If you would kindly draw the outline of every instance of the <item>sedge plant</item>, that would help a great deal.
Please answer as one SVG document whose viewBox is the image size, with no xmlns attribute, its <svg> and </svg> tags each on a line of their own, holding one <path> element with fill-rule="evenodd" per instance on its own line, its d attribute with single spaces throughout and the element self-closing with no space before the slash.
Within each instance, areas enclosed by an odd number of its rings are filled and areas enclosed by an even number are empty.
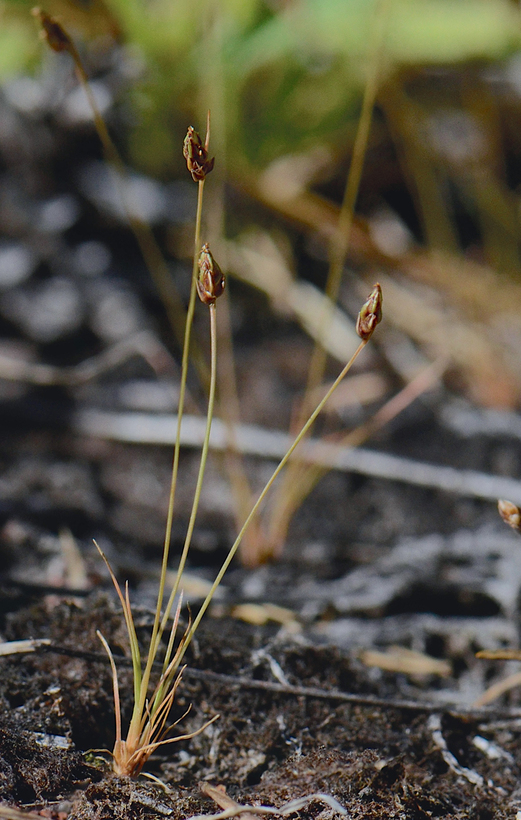
<svg viewBox="0 0 521 820">
<path fill-rule="evenodd" d="M 225 279 L 206 242 L 199 253 L 194 252 L 191 290 L 185 327 L 180 392 L 178 408 L 178 422 L 161 570 L 155 614 L 146 661 L 143 669 L 127 586 L 123 592 L 105 556 L 100 552 L 108 568 L 122 607 L 129 640 L 133 667 L 134 703 L 132 715 L 126 738 L 123 738 L 117 670 L 110 648 L 102 635 L 98 634 L 109 656 L 112 671 L 116 720 L 116 739 L 112 754 L 114 771 L 120 775 L 135 776 L 139 774 L 151 754 L 161 745 L 194 736 L 194 733 L 173 738 L 165 737 L 173 726 L 165 726 L 182 674 L 181 662 L 188 633 L 183 636 L 174 650 L 182 597 L 179 598 L 163 660 L 162 673 L 150 697 L 149 692 L 153 668 L 158 656 L 163 636 L 176 599 L 194 528 L 208 453 L 211 422 L 214 413 L 217 361 L 216 300 L 224 291 Z M 163 608 L 180 454 L 180 431 L 185 401 L 191 331 L 197 295 L 209 309 L 211 350 L 210 379 L 206 430 L 190 518 L 176 578 L 164 614 Z M 198 200 L 195 230 L 194 246 L 198 251 L 200 244 L 203 192 L 206 175 L 212 170 L 214 160 L 208 157 L 209 123 L 208 119 L 205 143 L 191 126 L 183 144 L 183 152 L 193 180 L 198 183 Z"/>
<path fill-rule="evenodd" d="M 207 418 L 207 428 L 202 450 L 199 472 L 188 529 L 175 580 L 166 606 L 162 612 L 169 544 L 165 541 L 162 568 L 154 622 L 145 667 L 142 671 L 141 654 L 134 625 L 127 584 L 123 593 L 105 557 L 106 562 L 122 606 L 130 644 L 133 667 L 134 691 L 134 707 L 126 738 L 123 738 L 117 670 L 111 650 L 103 636 L 99 635 L 108 654 L 112 671 L 116 720 L 116 740 L 112 754 L 114 771 L 120 775 L 134 776 L 140 773 L 151 754 L 161 746 L 180 740 L 189 739 L 204 730 L 218 715 L 193 732 L 170 738 L 167 733 L 179 723 L 167 724 L 168 716 L 182 677 L 184 656 L 209 605 L 247 530 L 276 479 L 290 459 L 301 440 L 306 436 L 327 401 L 347 374 L 355 360 L 367 343 L 381 318 L 382 294 L 378 283 L 360 312 L 357 327 L 361 342 L 331 387 L 305 423 L 289 449 L 272 474 L 246 519 L 196 616 L 175 647 L 182 597 L 182 574 L 186 561 L 200 496 L 209 441 L 214 402 L 217 357 L 216 344 L 216 299 L 224 290 L 224 278 L 206 243 L 199 254 L 196 290 L 202 302 L 208 305 L 210 313 L 211 357 L 211 379 Z M 176 599 L 177 603 L 163 660 L 162 672 L 155 687 L 149 696 L 151 676 Z"/>
<path fill-rule="evenodd" d="M 163 552 L 154 619 L 146 654 L 142 653 L 137 636 L 127 584 L 122 589 L 107 559 L 100 549 L 121 604 L 129 641 L 133 674 L 133 707 L 129 727 L 124 731 L 122 718 L 118 674 L 114 657 L 106 638 L 97 633 L 108 655 L 112 674 L 115 715 L 115 743 L 112 751 L 113 769 L 117 775 L 134 777 L 140 774 L 152 754 L 163 745 L 194 737 L 216 719 L 217 715 L 193 732 L 174 736 L 169 735 L 187 713 L 172 725 L 168 719 L 182 678 L 184 657 L 202 618 L 210 605 L 216 590 L 254 520 L 267 494 L 300 443 L 309 433 L 317 417 L 371 337 L 382 316 L 382 293 L 378 283 L 359 313 L 357 327 L 360 343 L 335 381 L 301 427 L 292 444 L 253 505 L 196 616 L 178 640 L 177 636 L 182 604 L 182 580 L 196 520 L 209 448 L 212 419 L 214 414 L 217 372 L 217 299 L 224 292 L 225 278 L 206 243 L 201 246 L 201 231 L 204 185 L 207 174 L 213 169 L 214 159 L 209 156 L 210 121 L 208 116 L 205 140 L 190 126 L 182 148 L 188 170 L 198 187 L 191 286 L 184 333 L 177 427 Z M 180 455 L 180 435 L 184 409 L 191 341 L 191 332 L 197 297 L 209 310 L 210 340 L 210 370 L 206 427 L 192 507 L 174 584 L 164 606 Z M 96 125 L 108 157 L 120 173 L 120 161 L 92 97 L 78 53 L 70 37 L 56 20 L 38 9 L 34 12 L 41 22 L 46 39 L 54 51 L 66 51 L 72 56 L 80 79 L 88 94 L 94 113 Z M 157 271 L 158 266 L 149 235 L 142 225 L 130 222 L 145 255 Z M 158 661 L 163 668 L 155 684 L 152 677 Z M 165 279 L 160 275 L 159 279 L 163 293 Z M 166 635 L 166 650 L 161 650 Z"/>
<path fill-rule="evenodd" d="M 108 654 L 112 671 L 116 722 L 116 739 L 112 753 L 114 770 L 118 775 L 135 776 L 141 772 L 151 754 L 163 745 L 192 737 L 208 726 L 217 716 L 194 732 L 169 738 L 167 733 L 178 724 L 168 725 L 168 716 L 182 677 L 184 656 L 209 605 L 248 528 L 273 484 L 290 459 L 301 440 L 306 436 L 327 401 L 347 374 L 355 360 L 368 342 L 382 317 L 382 292 L 378 283 L 359 313 L 357 329 L 361 342 L 335 381 L 305 423 L 254 504 L 197 614 L 175 646 L 182 598 L 181 585 L 198 509 L 207 457 L 214 409 L 217 366 L 217 325 L 216 300 L 224 291 L 225 279 L 206 242 L 194 260 L 191 293 L 186 325 L 178 419 L 178 430 L 175 444 L 171 488 L 162 563 L 154 621 L 144 668 L 134 623 L 127 584 L 124 593 L 102 552 L 122 607 L 129 640 L 133 667 L 134 705 L 130 723 L 125 739 L 123 735 L 117 669 L 110 647 L 101 634 L 99 636 Z M 179 461 L 180 439 L 192 319 L 194 314 L 196 294 L 209 309 L 211 350 L 210 377 L 206 432 L 202 448 L 199 469 L 190 518 L 175 580 L 166 605 L 163 609 Z M 203 184 L 213 166 L 213 160 L 208 157 L 208 132 L 204 144 L 194 128 L 189 128 L 184 145 L 184 153 L 190 173 L 199 186 L 198 208 L 195 235 L 196 248 L 200 242 Z M 176 600 L 177 604 L 162 662 L 162 673 L 150 694 L 152 674 Z"/>
</svg>

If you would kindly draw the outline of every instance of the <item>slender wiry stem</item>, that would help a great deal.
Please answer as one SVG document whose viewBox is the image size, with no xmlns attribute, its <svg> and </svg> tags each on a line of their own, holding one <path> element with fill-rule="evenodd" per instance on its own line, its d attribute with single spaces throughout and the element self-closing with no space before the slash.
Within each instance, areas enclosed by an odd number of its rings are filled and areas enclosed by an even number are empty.
<svg viewBox="0 0 521 820">
<path fill-rule="evenodd" d="M 228 269 L 227 246 L 225 239 L 225 186 L 227 177 L 228 147 L 227 133 L 232 133 L 228 119 L 231 101 L 226 96 L 231 92 L 225 82 L 224 50 L 225 14 L 221 0 L 211 0 L 208 6 L 209 24 L 206 29 L 204 47 L 206 62 L 200 65 L 200 95 L 212 100 L 212 138 L 213 150 L 220 160 L 212 173 L 211 201 L 207 203 L 206 227 L 210 245 L 217 251 L 220 264 L 224 271 Z M 217 392 L 217 412 L 226 425 L 228 442 L 224 457 L 224 462 L 234 502 L 234 516 L 237 532 L 248 514 L 255 499 L 242 455 L 236 441 L 236 432 L 241 420 L 232 333 L 230 294 L 228 287 L 220 300 L 218 331 L 219 365 Z M 258 541 L 251 527 L 241 546 L 241 559 L 248 564 L 248 553 L 254 554 Z M 207 65 L 211 65 L 213 70 L 207 71 Z"/>
<path fill-rule="evenodd" d="M 207 421 L 196 485 L 188 527 L 175 581 L 161 623 L 157 623 L 160 616 L 160 598 L 158 600 L 147 665 L 143 674 L 142 695 L 147 691 L 152 662 L 156 657 L 160 639 L 166 627 L 179 587 L 190 546 L 200 500 L 208 453 L 215 401 L 217 363 L 217 343 L 216 308 L 215 302 L 209 305 L 210 319 L 211 355 L 210 386 L 207 415 Z M 177 629 L 173 628 L 170 633 L 168 644 L 163 663 L 163 675 L 153 699 L 150 721 L 157 720 L 157 711 L 164 708 L 165 693 L 169 693 L 166 697 L 174 697 L 170 684 L 178 669 L 184 653 L 184 640 L 172 660 L 173 648 Z M 164 558 L 160 590 L 161 604 L 166 571 L 166 563 Z M 144 700 L 141 715 L 146 703 Z M 164 555 L 168 552 L 165 545 Z M 180 612 L 178 606 L 177 619 Z"/>
<path fill-rule="evenodd" d="M 358 447 L 406 408 L 439 379 L 447 365 L 447 359 L 439 359 L 422 371 L 410 382 L 382 406 L 379 411 L 366 422 L 340 437 L 336 435 L 331 438 L 339 448 Z M 301 464 L 299 479 L 286 495 L 284 508 L 279 513 L 279 532 L 285 532 L 289 526 L 292 516 L 329 469 L 315 465 Z M 331 440 L 327 437 L 325 441 Z"/>
<path fill-rule="evenodd" d="M 367 340 L 362 340 L 353 354 L 337 378 L 319 403 L 302 428 L 291 446 L 274 471 L 258 498 L 242 527 L 208 593 L 192 625 L 186 635 L 185 641 L 179 656 L 179 663 L 186 651 L 213 596 L 238 549 L 245 533 L 263 501 L 276 479 L 287 463 L 298 445 L 307 434 L 326 403 L 348 373 L 354 362 L 367 343 Z"/>
<path fill-rule="evenodd" d="M 130 225 L 140 249 L 146 265 L 151 274 L 167 313 L 170 323 L 179 343 L 182 342 L 182 327 L 184 316 L 184 307 L 172 281 L 169 269 L 148 223 L 143 219 L 135 215 L 125 189 L 126 169 L 119 153 L 110 135 L 93 93 L 79 53 L 74 43 L 70 40 L 69 52 L 74 62 L 76 73 L 85 92 L 92 112 L 95 127 L 102 145 L 105 156 L 114 170 L 121 200 Z M 202 380 L 206 382 L 206 373 L 199 354 L 196 361 Z"/>
<path fill-rule="evenodd" d="M 358 124 L 350 167 L 336 229 L 331 239 L 329 250 L 329 269 L 325 292 L 329 298 L 325 301 L 319 324 L 319 329 L 309 365 L 307 383 L 295 425 L 297 429 L 302 425 L 310 410 L 312 396 L 324 375 L 327 353 L 321 341 L 331 322 L 331 316 L 338 297 L 344 263 L 349 249 L 350 235 L 367 147 L 373 112 L 378 86 L 381 58 L 389 0 L 380 0 L 376 13 L 368 62 L 369 70 L 365 87 L 361 113 Z M 299 464 L 296 462 L 289 467 L 279 493 L 276 505 L 271 514 L 268 539 L 268 549 L 280 549 L 284 531 L 289 520 L 286 509 L 286 498 L 296 497 L 295 485 L 298 481 Z"/>
<path fill-rule="evenodd" d="M 215 401 L 216 376 L 217 368 L 217 339 L 216 316 L 216 306 L 215 302 L 209 305 L 210 317 L 211 351 L 210 388 L 209 394 L 206 429 L 201 455 L 199 470 L 189 523 L 183 549 L 174 583 L 161 625 L 161 631 L 164 631 L 180 583 L 191 541 L 201 494 L 202 484 L 206 466 Z M 165 659 L 164 666 L 168 666 L 172 650 L 173 636 L 171 635 Z"/>
<path fill-rule="evenodd" d="M 135 705 L 132 721 L 143 713 L 153 663 L 156 657 L 164 627 L 161 622 L 161 611 L 163 602 L 170 547 L 180 454 L 180 434 L 185 401 L 191 331 L 196 299 L 197 264 L 200 246 L 201 226 L 204 180 L 198 182 L 198 199 L 194 243 L 194 253 L 190 297 L 186 320 L 183 352 L 176 438 L 174 452 L 171 483 L 162 562 L 154 622 L 152 630 L 149 651 L 143 677 L 139 701 Z M 169 617 L 175 595 L 170 600 L 164 615 Z M 180 578 L 179 572 L 174 587 L 177 593 Z"/>
<path fill-rule="evenodd" d="M 108 656 L 112 674 L 114 707 L 115 711 L 115 744 L 117 745 L 122 743 L 122 737 L 121 714 L 118 676 L 113 654 L 106 640 L 98 629 L 96 633 L 102 644 Z"/>
<path fill-rule="evenodd" d="M 160 610 L 163 602 L 165 581 L 171 540 L 174 507 L 180 456 L 180 435 L 185 402 L 191 332 L 196 300 L 196 287 L 198 268 L 198 257 L 201 245 L 201 226 L 204 184 L 204 179 L 198 183 L 198 197 L 194 241 L 194 251 L 190 295 L 186 321 L 178 408 L 177 428 L 174 452 L 171 483 L 165 533 L 162 565 L 157 603 L 157 609 Z"/>
<path fill-rule="evenodd" d="M 355 138 L 352 157 L 336 229 L 332 237 L 329 252 L 330 263 L 325 292 L 329 299 L 325 301 L 321 321 L 322 333 L 318 334 L 309 369 L 306 393 L 301 414 L 307 415 L 311 394 L 322 379 L 327 355 L 320 338 L 330 325 L 331 313 L 338 297 L 344 263 L 349 249 L 350 236 L 368 142 L 374 106 L 378 87 L 389 0 L 380 0 L 375 12 L 375 17 L 371 38 L 368 63 L 369 67 L 363 98 L 362 108 Z"/>
</svg>

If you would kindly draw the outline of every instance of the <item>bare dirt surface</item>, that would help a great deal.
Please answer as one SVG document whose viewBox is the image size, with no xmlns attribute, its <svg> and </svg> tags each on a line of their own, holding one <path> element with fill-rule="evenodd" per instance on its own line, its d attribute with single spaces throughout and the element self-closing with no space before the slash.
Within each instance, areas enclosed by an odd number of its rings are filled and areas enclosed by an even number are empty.
<svg viewBox="0 0 521 820">
<path fill-rule="evenodd" d="M 107 753 L 115 739 L 110 667 L 95 632 L 99 628 L 113 649 L 120 671 L 124 721 L 130 717 L 132 685 L 123 619 L 92 538 L 98 539 L 120 580 L 129 580 L 139 637 L 145 648 L 156 594 L 170 476 L 171 447 L 113 440 L 79 430 L 86 412 L 162 414 L 176 409 L 180 355 L 134 242 L 105 194 L 108 177 L 96 139 L 83 123 L 64 123 L 59 116 L 61 69 L 50 67 L 42 109 L 30 112 L 0 94 L 1 144 L 0 226 L 7 239 L 0 246 L 0 522 L 0 635 L 3 641 L 46 640 L 34 650 L 0 656 L 0 801 L 58 820 L 126 820 L 215 814 L 221 810 L 199 784 L 221 785 L 238 805 L 273 806 L 303 820 L 349 818 L 513 818 L 520 809 L 521 707 L 517 688 L 486 708 L 472 707 L 490 685 L 519 667 L 475 659 L 477 650 L 518 646 L 521 555 L 518 539 L 501 524 L 491 501 L 408 482 L 402 474 L 383 479 L 355 470 L 334 471 L 325 477 L 293 520 L 280 562 L 250 570 L 234 564 L 193 644 L 172 721 L 193 706 L 178 731 L 193 731 L 218 713 L 219 719 L 193 740 L 165 747 L 151 759 L 147 770 L 165 785 L 112 778 Z M 370 443 L 376 452 L 514 479 L 521 474 L 521 446 L 517 415 L 488 416 L 441 385 L 410 407 Z M 232 317 L 244 421 L 270 429 L 285 430 L 303 380 L 312 343 L 294 323 L 272 312 L 264 297 L 230 280 Z M 188 569 L 193 583 L 212 579 L 234 537 L 232 498 L 217 457 L 209 465 Z M 172 235 L 192 230 L 194 195 L 190 186 L 147 181 L 164 206 L 153 226 L 165 247 L 173 244 Z M 172 554 L 180 554 L 197 470 L 197 454 L 184 449 Z M 85 376 L 82 364 L 145 332 L 147 342 L 111 364 Z M 399 381 L 389 364 L 390 335 L 380 349 L 377 337 L 364 367 L 394 383 Z M 245 462 L 252 485 L 258 491 L 274 469 L 271 459 L 251 458 Z M 342 306 L 359 305 L 358 276 L 346 270 Z M 173 279 L 186 297 L 190 262 L 169 259 Z M 302 247 L 301 268 L 323 285 L 324 267 Z M 341 422 L 348 428 L 365 419 L 372 408 L 344 408 Z M 191 373 L 189 413 L 205 405 L 203 392 Z M 117 65 L 98 65 L 101 81 L 117 83 Z M 235 192 L 231 201 L 246 216 L 253 204 Z M 198 313 L 196 324 L 205 349 L 206 316 Z M 193 585 L 187 595 L 195 612 L 201 597 Z M 121 126 L 115 111 L 111 127 Z"/>
<path fill-rule="evenodd" d="M 309 797 L 309 803 L 298 811 L 300 817 L 334 816 L 339 808 L 323 801 L 326 794 L 355 817 L 508 817 L 517 809 L 521 720 L 519 710 L 467 710 L 437 706 L 427 685 L 415 690 L 393 673 L 375 675 L 350 653 L 233 620 L 209 618 L 197 639 L 173 717 L 193 705 L 181 728 L 191 730 L 218 712 L 221 718 L 194 740 L 169 747 L 150 761 L 149 771 L 159 777 L 169 790 L 115 778 L 94 753 L 81 757 L 90 748 L 111 747 L 113 730 L 110 675 L 94 632 L 100 626 L 116 651 L 125 647 L 120 615 L 106 598 L 87 599 L 81 608 L 49 598 L 8 618 L 5 633 L 8 640 L 47 636 L 55 650 L 2 660 L 1 795 L 9 803 L 51 808 L 59 816 L 65 801 L 73 818 L 175 816 L 215 813 L 217 809 L 200 793 L 199 782 L 225 785 L 230 796 L 240 804 L 282 807 L 291 800 Z M 130 711 L 131 678 L 123 672 L 124 714 Z M 145 612 L 137 623 L 150 621 Z"/>
</svg>

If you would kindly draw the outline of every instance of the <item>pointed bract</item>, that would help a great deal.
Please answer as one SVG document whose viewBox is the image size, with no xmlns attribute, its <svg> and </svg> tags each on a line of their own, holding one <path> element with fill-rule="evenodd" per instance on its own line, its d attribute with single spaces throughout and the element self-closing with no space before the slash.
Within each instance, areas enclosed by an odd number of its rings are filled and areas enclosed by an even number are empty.
<svg viewBox="0 0 521 820">
<path fill-rule="evenodd" d="M 206 145 L 203 143 L 199 134 L 192 126 L 189 126 L 183 145 L 183 155 L 186 160 L 188 169 L 190 172 L 194 181 L 203 181 L 208 173 L 214 168 L 214 158 L 209 159 Z"/>
<path fill-rule="evenodd" d="M 368 341 L 371 337 L 377 325 L 382 320 L 382 304 L 383 298 L 380 284 L 376 282 L 369 297 L 362 307 L 359 313 L 356 325 L 356 331 L 359 337 L 364 341 Z"/>
<path fill-rule="evenodd" d="M 42 32 L 44 39 L 46 39 L 50 47 L 56 52 L 71 51 L 72 45 L 71 39 L 57 19 L 53 17 L 38 7 L 32 8 L 32 13 L 39 21 L 42 27 Z"/>
<path fill-rule="evenodd" d="M 200 299 L 204 304 L 209 305 L 214 304 L 217 298 L 222 295 L 225 287 L 225 278 L 219 266 L 215 260 L 209 248 L 208 242 L 202 246 L 198 261 L 199 274 L 197 281 L 197 291 Z"/>
</svg>

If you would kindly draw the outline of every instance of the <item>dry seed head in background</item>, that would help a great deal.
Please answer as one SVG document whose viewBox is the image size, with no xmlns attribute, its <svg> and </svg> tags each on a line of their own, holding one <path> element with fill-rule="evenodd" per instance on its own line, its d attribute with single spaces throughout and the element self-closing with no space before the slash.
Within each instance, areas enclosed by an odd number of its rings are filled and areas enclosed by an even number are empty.
<svg viewBox="0 0 521 820">
<path fill-rule="evenodd" d="M 521 533 L 521 512 L 520 508 L 511 502 L 506 500 L 498 500 L 498 510 L 501 517 L 506 524 L 519 533 Z"/>
<path fill-rule="evenodd" d="M 214 304 L 217 298 L 222 295 L 225 287 L 225 278 L 218 264 L 214 259 L 207 242 L 202 247 L 198 261 L 199 272 L 197 282 L 197 291 L 200 299 L 204 304 L 209 305 Z"/>
<path fill-rule="evenodd" d="M 364 341 L 368 341 L 371 337 L 377 325 L 382 320 L 382 303 L 383 299 L 380 284 L 376 282 L 369 297 L 362 307 L 359 313 L 356 325 L 356 331 L 359 337 Z"/>
<path fill-rule="evenodd" d="M 202 142 L 200 135 L 196 132 L 192 126 L 189 126 L 183 145 L 183 155 L 186 160 L 188 169 L 190 172 L 194 181 L 198 182 L 203 181 L 208 173 L 213 169 L 215 158 L 208 159 L 208 146 Z"/>
<path fill-rule="evenodd" d="M 49 46 L 56 52 L 71 51 L 72 46 L 72 42 L 69 36 L 56 18 L 50 16 L 49 14 L 38 7 L 32 9 L 32 15 L 38 19 L 42 27 L 41 35 L 43 39 L 47 40 Z"/>
</svg>

